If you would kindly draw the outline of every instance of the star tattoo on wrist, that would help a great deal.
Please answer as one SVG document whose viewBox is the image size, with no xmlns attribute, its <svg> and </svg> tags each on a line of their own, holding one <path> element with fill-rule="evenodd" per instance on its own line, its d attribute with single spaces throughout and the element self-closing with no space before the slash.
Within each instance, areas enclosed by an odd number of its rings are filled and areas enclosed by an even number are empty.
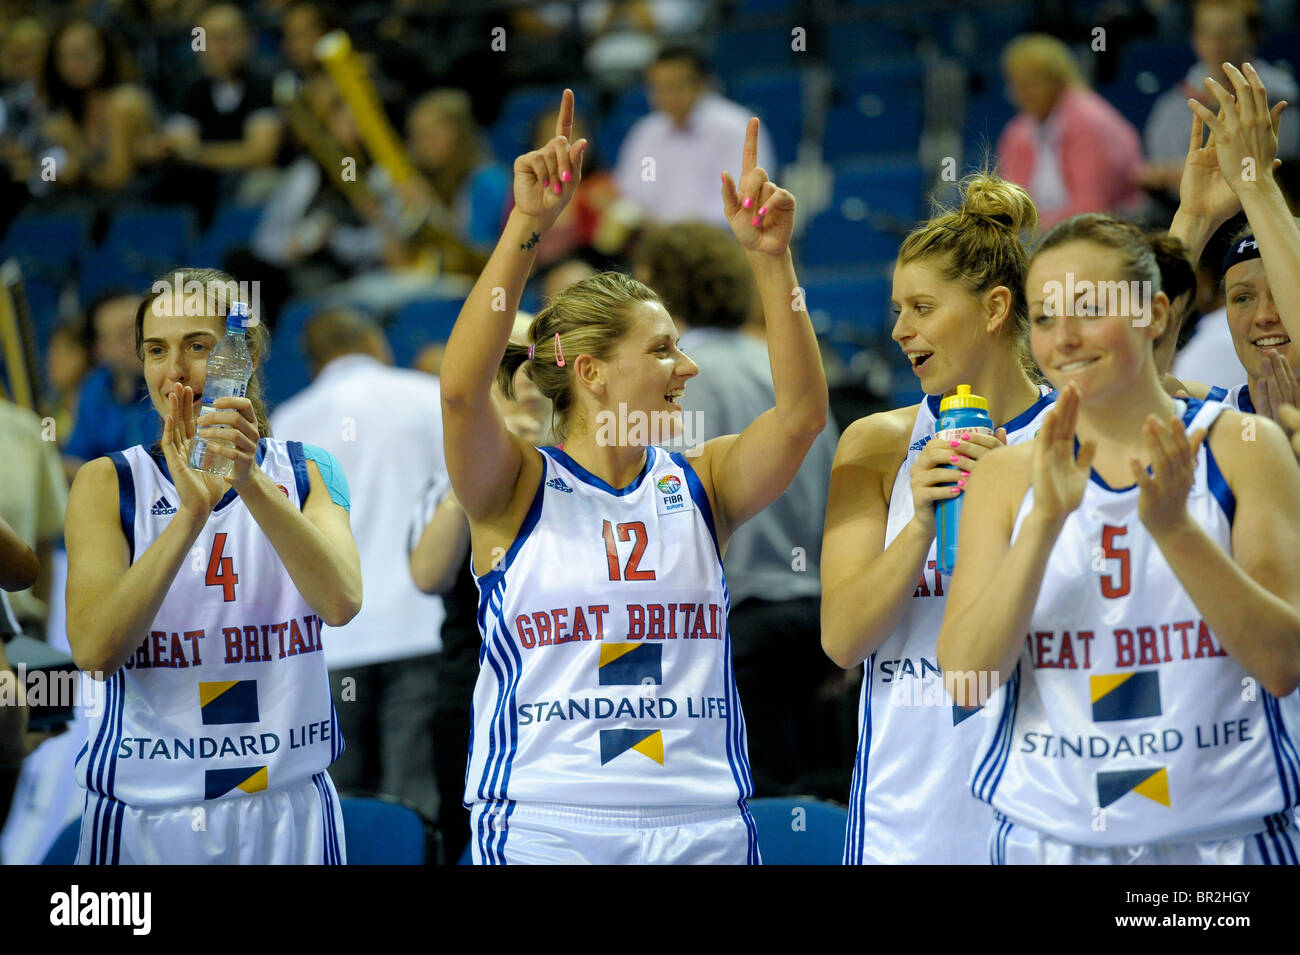
<svg viewBox="0 0 1300 955">
<path fill-rule="evenodd" d="M 531 250 L 537 246 L 540 240 L 540 233 L 533 232 L 528 240 L 521 244 L 521 249 L 526 251 Z"/>
</svg>

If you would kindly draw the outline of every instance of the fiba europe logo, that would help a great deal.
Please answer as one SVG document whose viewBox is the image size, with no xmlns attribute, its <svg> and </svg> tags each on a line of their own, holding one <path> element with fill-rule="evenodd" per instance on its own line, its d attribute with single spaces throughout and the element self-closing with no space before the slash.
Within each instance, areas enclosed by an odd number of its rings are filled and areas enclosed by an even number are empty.
<svg viewBox="0 0 1300 955">
<path fill-rule="evenodd" d="M 674 475 L 666 475 L 657 482 L 658 489 L 665 494 L 675 494 L 680 490 L 681 484 L 680 480 Z"/>
</svg>

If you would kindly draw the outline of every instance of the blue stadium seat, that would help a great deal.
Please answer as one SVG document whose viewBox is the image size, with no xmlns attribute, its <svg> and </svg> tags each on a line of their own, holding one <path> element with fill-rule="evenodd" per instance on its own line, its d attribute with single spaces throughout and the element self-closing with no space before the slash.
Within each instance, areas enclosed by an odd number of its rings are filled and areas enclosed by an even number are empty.
<svg viewBox="0 0 1300 955">
<path fill-rule="evenodd" d="M 1000 84 L 997 88 L 971 97 L 967 100 L 966 121 L 963 127 L 964 141 L 964 165 L 968 167 L 978 167 L 983 163 L 986 149 L 990 161 L 996 161 L 996 150 L 998 139 L 1006 125 L 1016 116 L 1016 109 L 1008 102 Z"/>
<path fill-rule="evenodd" d="M 1260 44 L 1260 57 L 1271 64 L 1284 67 L 1289 67 L 1293 74 L 1300 74 L 1300 30 L 1279 32 L 1263 37 Z M 1287 122 L 1293 122 L 1295 117 L 1291 117 Z"/>
<path fill-rule="evenodd" d="M 640 84 L 629 88 L 623 92 L 598 126 L 596 145 L 599 149 L 602 160 L 606 168 L 613 169 L 617 162 L 619 150 L 625 137 L 635 122 L 650 112 L 650 107 L 644 89 Z"/>
<path fill-rule="evenodd" d="M 736 80 L 728 91 L 729 98 L 752 110 L 758 115 L 772 140 L 780 164 L 784 165 L 795 161 L 803 131 L 804 103 L 804 83 L 802 74 L 796 70 L 781 70 Z M 769 170 L 769 174 L 776 175 L 776 170 Z"/>
<path fill-rule="evenodd" d="M 138 257 L 123 255 L 120 250 L 100 248 L 87 253 L 81 261 L 77 285 L 79 302 L 84 306 L 102 291 L 110 288 L 125 287 L 143 294 L 151 289 L 152 283 L 167 267 L 176 264 L 176 258 L 156 268 L 149 268 L 143 260 Z"/>
<path fill-rule="evenodd" d="M 185 258 L 187 264 L 198 267 L 221 268 L 226 253 L 232 248 L 250 241 L 261 220 L 263 208 L 258 206 L 227 205 L 218 211 L 211 226 L 189 251 Z"/>
<path fill-rule="evenodd" d="M 71 866 L 75 864 L 79 846 L 81 819 L 79 818 L 66 825 L 47 852 L 41 863 L 43 865 Z"/>
<path fill-rule="evenodd" d="M 90 223 L 88 217 L 71 213 L 54 213 L 32 214 L 28 213 L 15 219 L 0 243 L 0 262 L 12 257 L 17 258 L 25 276 L 50 281 L 61 281 L 70 277 L 75 270 L 77 261 L 90 249 L 89 240 Z"/>
<path fill-rule="evenodd" d="M 922 65 L 916 61 L 901 61 L 857 71 L 848 77 L 842 86 L 838 104 L 831 110 L 825 134 L 824 155 L 829 162 L 847 158 L 892 155 L 915 155 L 922 130 L 924 105 Z"/>
<path fill-rule="evenodd" d="M 735 23 L 721 28 L 715 33 L 713 66 L 727 88 L 731 88 L 733 79 L 760 66 L 769 69 L 779 69 L 798 65 L 798 58 L 807 55 L 793 51 L 791 30 L 798 24 L 766 21 L 758 23 Z"/>
<path fill-rule="evenodd" d="M 118 210 L 111 222 L 100 250 L 114 254 L 129 268 L 156 274 L 180 262 L 189 248 L 195 231 L 195 215 L 192 209 L 181 207 Z"/>
<path fill-rule="evenodd" d="M 1174 40 L 1160 39 L 1136 40 L 1126 45 L 1121 54 L 1121 63 L 1116 79 L 1098 91 L 1105 98 L 1141 132 L 1158 96 L 1182 79 L 1196 59 L 1186 39 L 1179 38 Z"/>
<path fill-rule="evenodd" d="M 825 27 L 824 36 L 826 59 L 833 72 L 837 75 L 862 68 L 866 63 L 882 56 L 896 56 L 914 51 L 915 43 L 906 30 L 880 21 L 876 16 L 870 19 L 832 20 Z"/>
<path fill-rule="evenodd" d="M 294 300 L 285 304 L 278 316 L 273 328 L 270 353 L 262 363 L 268 407 L 272 409 L 310 384 L 310 372 L 306 357 L 301 348 L 301 334 L 309 318 L 321 308 L 318 302 L 307 300 Z"/>
<path fill-rule="evenodd" d="M 805 293 L 805 300 L 815 327 L 820 331 L 838 326 L 849 326 L 858 333 L 856 337 L 871 337 L 885 335 L 891 324 L 890 304 L 891 282 L 883 277 L 864 277 L 853 271 L 821 278 L 805 278 L 802 283 Z"/>
<path fill-rule="evenodd" d="M 919 163 L 911 160 L 894 162 L 846 162 L 835 165 L 832 205 L 851 217 L 857 209 L 866 214 L 887 213 L 902 218 L 907 227 L 922 216 L 925 204 L 925 174 Z"/>
<path fill-rule="evenodd" d="M 348 865 L 428 865 L 434 862 L 436 845 L 431 824 L 415 809 L 390 797 L 371 797 L 351 796 L 339 798 L 343 816 Z"/>
<path fill-rule="evenodd" d="M 880 265 L 892 261 L 910 223 L 896 216 L 884 214 L 851 218 L 840 209 L 832 207 L 817 215 L 810 223 L 802 242 L 800 261 L 803 267 Z"/>
<path fill-rule="evenodd" d="M 766 865 L 837 865 L 842 863 L 848 812 L 845 807 L 811 797 L 791 797 L 787 798 L 765 798 L 750 800 L 749 807 L 756 824 L 762 861 Z"/>
<path fill-rule="evenodd" d="M 521 154 L 536 147 L 530 140 L 533 126 L 539 115 L 548 110 L 558 108 L 564 87 L 545 86 L 515 89 L 505 97 L 499 116 L 488 133 L 495 157 L 499 162 L 509 165 Z M 593 100 L 587 88 L 570 85 L 575 95 L 576 108 L 580 113 L 589 111 Z"/>
<path fill-rule="evenodd" d="M 420 350 L 430 343 L 444 343 L 448 339 L 464 301 L 460 298 L 441 298 L 437 299 L 420 299 L 409 302 L 398 310 L 388 328 L 388 338 L 393 351 L 395 363 L 400 367 L 411 367 Z"/>
</svg>

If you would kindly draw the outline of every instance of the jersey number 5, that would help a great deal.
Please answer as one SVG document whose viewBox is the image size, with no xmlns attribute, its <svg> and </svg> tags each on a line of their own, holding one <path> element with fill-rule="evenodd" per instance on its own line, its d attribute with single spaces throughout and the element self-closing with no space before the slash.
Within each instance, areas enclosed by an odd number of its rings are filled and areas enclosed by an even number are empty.
<svg viewBox="0 0 1300 955">
<path fill-rule="evenodd" d="M 223 556 L 227 533 L 216 533 L 214 537 L 213 547 L 208 563 L 205 581 L 206 585 L 223 587 L 223 601 L 232 603 L 235 599 L 235 587 L 239 579 L 233 568 L 233 558 Z"/>
<path fill-rule="evenodd" d="M 1126 536 L 1127 526 L 1118 526 L 1104 525 L 1102 532 L 1102 550 L 1105 558 L 1119 560 L 1118 583 L 1114 582 L 1111 575 L 1104 575 L 1101 579 L 1101 587 L 1102 595 L 1107 598 L 1118 598 L 1128 595 L 1131 587 L 1130 572 L 1130 554 L 1128 549 L 1115 547 L 1115 538 Z"/>
<path fill-rule="evenodd" d="M 621 578 L 619 572 L 619 560 L 614 537 L 613 526 L 609 521 L 604 520 L 602 532 L 605 544 L 610 580 L 642 581 L 655 580 L 655 572 L 651 570 L 639 570 L 638 566 L 648 542 L 648 535 L 644 523 L 639 521 L 617 524 L 618 539 L 626 543 L 634 535 L 636 539 L 632 552 L 628 559 Z"/>
</svg>

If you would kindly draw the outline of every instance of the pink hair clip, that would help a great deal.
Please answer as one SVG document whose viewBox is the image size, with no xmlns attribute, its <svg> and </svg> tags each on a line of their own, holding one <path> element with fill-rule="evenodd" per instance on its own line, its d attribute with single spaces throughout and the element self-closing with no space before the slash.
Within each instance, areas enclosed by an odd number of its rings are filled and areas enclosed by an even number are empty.
<svg viewBox="0 0 1300 955">
<path fill-rule="evenodd" d="M 554 338 L 554 347 L 557 366 L 564 367 L 566 363 L 562 351 L 560 341 L 560 334 L 556 331 Z"/>
<path fill-rule="evenodd" d="M 528 349 L 528 359 L 533 361 L 535 354 L 535 344 L 529 344 Z"/>
</svg>

